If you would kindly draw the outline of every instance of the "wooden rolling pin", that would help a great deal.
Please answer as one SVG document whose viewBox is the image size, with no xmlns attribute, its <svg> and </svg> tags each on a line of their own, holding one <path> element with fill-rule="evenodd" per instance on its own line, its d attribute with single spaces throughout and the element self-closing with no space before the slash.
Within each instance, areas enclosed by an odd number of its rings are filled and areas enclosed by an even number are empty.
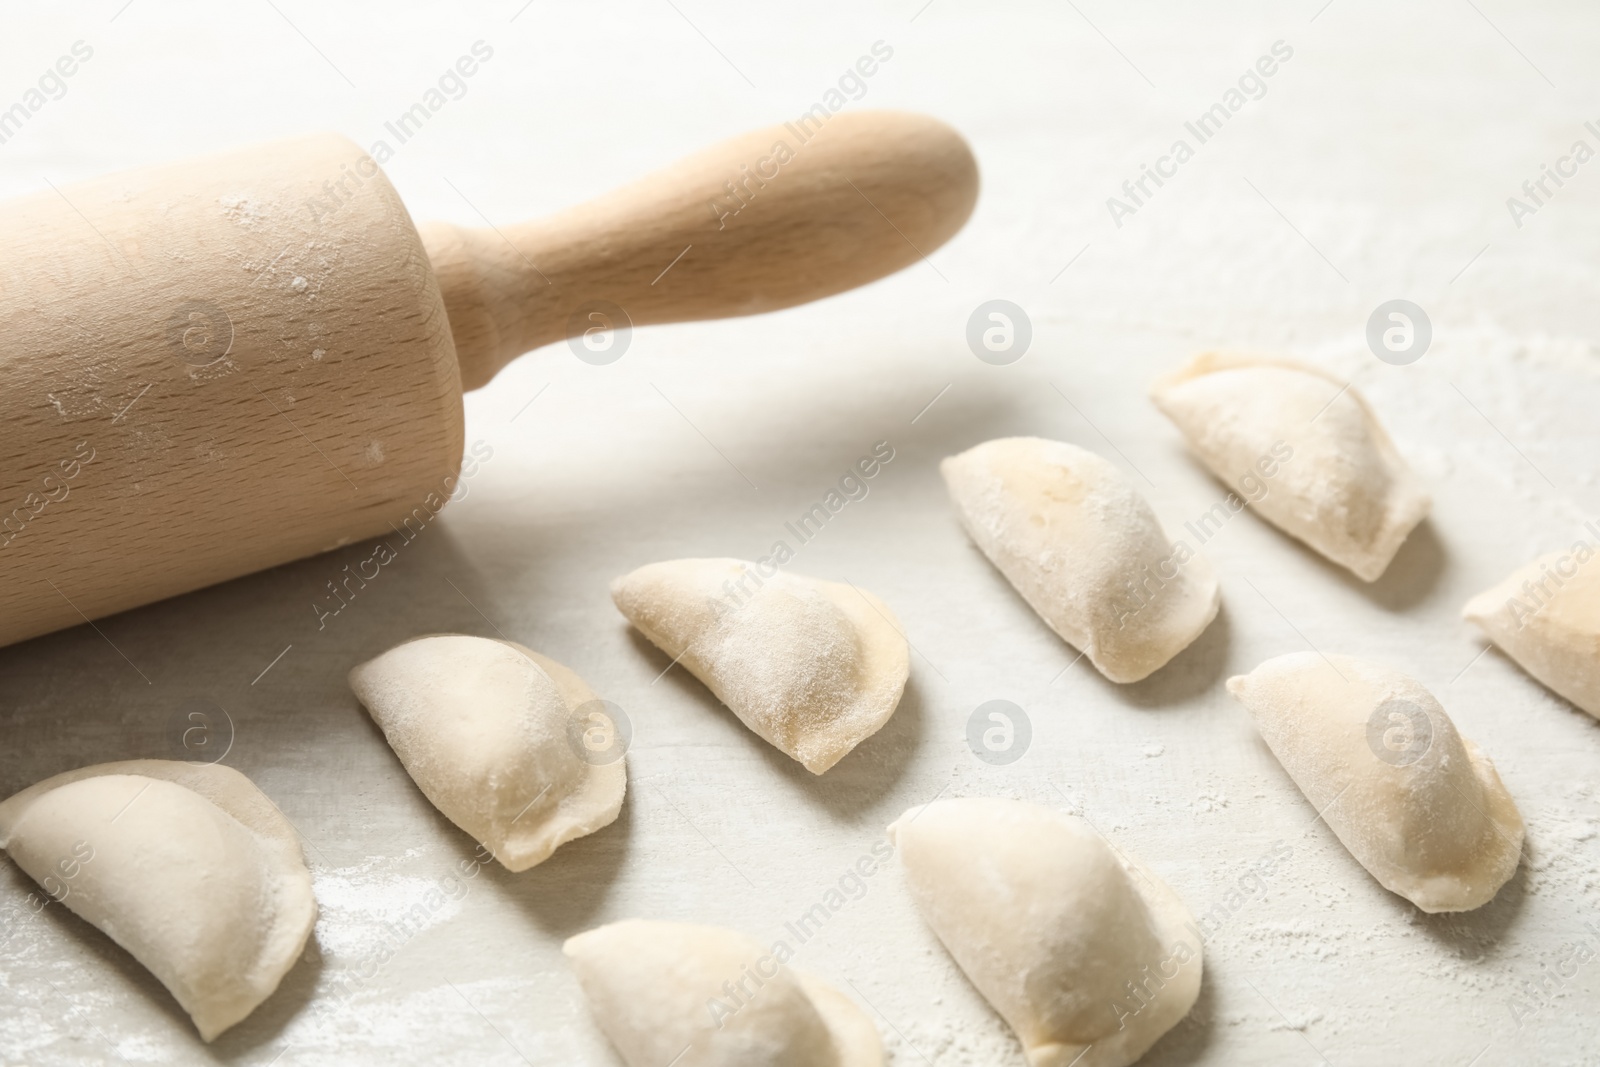
<svg viewBox="0 0 1600 1067">
<path fill-rule="evenodd" d="M 977 167 L 962 137 L 938 121 L 910 113 L 840 113 L 812 131 L 784 125 L 734 138 L 608 195 L 539 222 L 477 230 L 438 224 L 417 229 L 381 169 L 349 140 L 330 134 L 110 177 L 0 206 L 0 578 L 0 644 L 6 644 L 392 531 L 448 499 L 463 459 L 463 390 L 484 386 L 508 361 L 529 350 L 614 321 L 613 304 L 635 325 L 761 313 L 834 294 L 908 266 L 952 236 L 969 216 L 977 191 Z"/>
</svg>

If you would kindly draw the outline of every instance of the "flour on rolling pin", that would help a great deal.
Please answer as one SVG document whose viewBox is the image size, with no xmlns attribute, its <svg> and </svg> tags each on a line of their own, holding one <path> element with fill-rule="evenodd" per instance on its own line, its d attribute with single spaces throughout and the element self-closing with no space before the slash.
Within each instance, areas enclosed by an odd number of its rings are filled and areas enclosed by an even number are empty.
<svg viewBox="0 0 1600 1067">
<path fill-rule="evenodd" d="M 10 643 L 387 532 L 431 494 L 448 498 L 463 452 L 462 390 L 480 387 L 519 354 L 566 337 L 587 306 L 614 306 L 634 326 L 780 309 L 848 289 L 909 265 L 953 235 L 972 211 L 977 171 L 965 142 L 942 122 L 901 112 L 839 114 L 807 141 L 749 209 L 725 220 L 706 210 L 728 181 L 771 147 L 782 126 L 736 137 L 631 185 L 545 220 L 475 232 L 437 223 L 419 232 L 376 160 L 339 135 L 323 135 L 103 178 L 0 207 L 0 377 L 0 644 Z"/>
</svg>

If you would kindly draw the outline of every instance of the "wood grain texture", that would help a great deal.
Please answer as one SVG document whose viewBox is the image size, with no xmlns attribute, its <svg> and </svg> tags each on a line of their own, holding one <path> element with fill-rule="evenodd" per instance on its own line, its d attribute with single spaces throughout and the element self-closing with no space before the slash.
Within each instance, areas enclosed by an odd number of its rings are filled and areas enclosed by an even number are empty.
<svg viewBox="0 0 1600 1067">
<path fill-rule="evenodd" d="M 0 381 L 0 645 L 82 622 L 430 519 L 450 497 L 463 452 L 462 389 L 482 386 L 510 359 L 586 326 L 593 301 L 611 301 L 636 325 L 764 312 L 839 292 L 911 264 L 960 229 L 976 200 L 977 168 L 961 136 L 932 118 L 870 111 L 746 134 L 555 218 L 501 231 L 428 226 L 425 246 L 397 194 L 372 159 L 341 136 L 322 136 L 114 176 L 0 207 Z"/>
<path fill-rule="evenodd" d="M 115 176 L 0 206 L 0 380 L 0 644 L 15 641 L 335 547 L 398 523 L 457 471 L 463 436 L 459 378 L 437 285 L 404 205 L 381 172 L 351 178 L 363 152 L 341 137 L 325 136 Z"/>
<path fill-rule="evenodd" d="M 870 110 L 755 131 L 725 141 L 622 188 L 549 218 L 503 229 L 467 230 L 443 224 L 424 225 L 422 233 L 449 309 L 464 384 L 469 390 L 487 383 L 508 361 L 586 325 L 585 307 L 601 300 L 615 305 L 636 325 L 747 315 L 787 307 L 853 288 L 916 262 L 949 239 L 969 217 L 978 192 L 978 167 L 959 133 L 927 115 Z"/>
</svg>

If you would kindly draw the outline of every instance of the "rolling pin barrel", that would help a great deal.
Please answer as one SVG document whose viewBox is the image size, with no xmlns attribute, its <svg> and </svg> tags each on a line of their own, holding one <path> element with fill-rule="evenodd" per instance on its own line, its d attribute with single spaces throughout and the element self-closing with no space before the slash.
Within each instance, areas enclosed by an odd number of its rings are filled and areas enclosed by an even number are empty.
<svg viewBox="0 0 1600 1067">
<path fill-rule="evenodd" d="M 420 513 L 430 517 L 450 497 L 463 454 L 462 390 L 480 387 L 517 355 L 585 329 L 593 308 L 606 307 L 633 325 L 748 314 L 797 304 L 862 284 L 914 262 L 959 230 L 976 200 L 977 170 L 964 141 L 945 125 L 917 115 L 870 112 L 835 116 L 819 129 L 772 128 L 733 139 L 599 199 L 540 222 L 474 231 L 437 223 L 419 232 L 380 167 L 345 138 L 326 135 L 108 177 L 0 207 L 0 523 L 0 645 L 24 639 L 395 530 Z"/>
<path fill-rule="evenodd" d="M 0 207 L 0 376 L 0 643 L 8 643 L 332 548 L 383 531 L 457 469 L 463 434 L 459 376 L 437 283 L 404 205 L 381 171 L 350 178 L 363 153 L 342 137 L 325 136 L 110 177 Z"/>
</svg>

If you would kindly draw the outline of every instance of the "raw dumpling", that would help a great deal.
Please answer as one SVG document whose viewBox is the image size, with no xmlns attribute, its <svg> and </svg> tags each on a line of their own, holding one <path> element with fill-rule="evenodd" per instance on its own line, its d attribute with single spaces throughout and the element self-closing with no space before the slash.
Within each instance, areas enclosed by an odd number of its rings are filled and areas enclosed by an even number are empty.
<svg viewBox="0 0 1600 1067">
<path fill-rule="evenodd" d="M 420 789 L 442 813 L 486 848 L 510 871 L 523 871 L 546 860 L 560 845 L 608 826 L 619 815 L 627 783 L 621 747 L 599 759 L 585 755 L 581 738 L 590 715 L 605 706 L 573 671 L 514 642 L 451 634 L 414 638 L 351 670 L 349 682 Z"/>
<path fill-rule="evenodd" d="M 885 724 L 898 705 L 909 673 L 909 647 L 888 607 L 878 597 L 849 585 L 789 574 L 764 565 L 726 558 L 674 560 L 647 565 L 613 581 L 610 594 L 619 610 L 653 643 L 695 675 L 754 732 L 816 774 L 822 774 Z"/>
<path fill-rule="evenodd" d="M 889 828 L 920 913 L 974 985 L 1018 1035 L 1032 1067 L 1123 1067 L 1134 1062 L 1189 1011 L 1198 996 L 1202 972 L 1201 944 L 1190 911 L 1169 887 L 1113 846 L 1082 820 L 1033 803 L 993 798 L 940 800 L 909 810 Z"/>
<path fill-rule="evenodd" d="M 1366 403 L 1354 389 L 1311 367 L 1289 361 L 1206 352 L 1156 383 L 1151 395 L 1157 407 L 1175 423 L 1204 464 L 1267 520 L 1370 583 L 1381 576 L 1412 529 L 1427 516 L 1431 502 Z"/>
<path fill-rule="evenodd" d="M 870 1020 L 841 992 L 784 964 L 793 952 L 783 941 L 768 949 L 743 934 L 721 928 L 677 923 L 630 920 L 599 927 L 566 940 L 564 947 L 599 1025 L 630 1067 L 876 1067 L 884 1063 L 880 1039 Z"/>
<path fill-rule="evenodd" d="M 1113 464 L 1075 445 L 1035 438 L 991 440 L 941 462 L 940 470 L 966 529 L 979 548 L 1058 635 L 1082 651 L 1102 674 L 1118 683 L 1138 682 L 1166 664 L 1204 631 L 1217 614 L 1221 597 L 1211 567 L 1183 542 L 1170 543 L 1148 503 Z"/>
<path fill-rule="evenodd" d="M 1354 857 L 1385 887 L 1429 913 L 1471 910 L 1487 903 L 1518 868 L 1524 832 L 1521 816 L 1487 756 L 1459 733 L 1441 705 L 1420 683 L 1393 670 L 1345 656 L 1302 652 L 1270 659 L 1248 675 L 1230 678 L 1227 688 L 1245 705 L 1275 757 Z"/>
<path fill-rule="evenodd" d="M 54 898 L 112 938 L 158 978 L 190 1016 L 207 1043 L 246 1017 L 273 992 L 301 955 L 318 915 L 310 878 L 293 827 L 249 779 L 226 766 L 155 760 L 134 760 L 91 766 L 49 778 L 0 803 L 0 847 Z"/>
<path fill-rule="evenodd" d="M 1581 540 L 1568 552 L 1547 554 L 1515 572 L 1498 585 L 1470 600 L 1463 614 L 1535 678 L 1589 714 L 1600 719 L 1600 565 L 1592 562 L 1596 551 Z"/>
</svg>

